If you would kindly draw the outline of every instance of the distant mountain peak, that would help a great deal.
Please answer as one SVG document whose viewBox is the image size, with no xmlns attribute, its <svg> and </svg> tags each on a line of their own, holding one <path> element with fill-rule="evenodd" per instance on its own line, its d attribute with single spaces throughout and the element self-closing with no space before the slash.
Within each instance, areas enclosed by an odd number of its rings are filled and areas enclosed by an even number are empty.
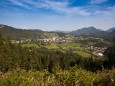
<svg viewBox="0 0 115 86">
<path fill-rule="evenodd" d="M 97 29 L 95 27 L 91 26 L 89 27 L 84 27 L 87 29 Z"/>
<path fill-rule="evenodd" d="M 115 29 L 115 27 L 113 27 L 111 28 L 105 31 L 108 32 L 113 32 Z"/>
<path fill-rule="evenodd" d="M 85 27 L 71 32 L 71 33 L 81 35 L 88 35 L 95 32 L 98 32 L 99 30 L 92 26 L 88 27 Z"/>
</svg>

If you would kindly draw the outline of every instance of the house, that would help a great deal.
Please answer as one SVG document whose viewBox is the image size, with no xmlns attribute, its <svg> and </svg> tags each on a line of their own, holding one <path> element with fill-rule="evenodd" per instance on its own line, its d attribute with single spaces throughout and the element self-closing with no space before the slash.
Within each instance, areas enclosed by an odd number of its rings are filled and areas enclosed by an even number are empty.
<svg viewBox="0 0 115 86">
<path fill-rule="evenodd" d="M 17 44 L 21 42 L 16 40 L 11 40 L 11 43 L 17 43 Z"/>
</svg>

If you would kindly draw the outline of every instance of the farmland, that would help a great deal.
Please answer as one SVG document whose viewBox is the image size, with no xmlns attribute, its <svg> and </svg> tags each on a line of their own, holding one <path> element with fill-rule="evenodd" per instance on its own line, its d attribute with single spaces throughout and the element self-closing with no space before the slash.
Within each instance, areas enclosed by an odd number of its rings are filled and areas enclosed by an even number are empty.
<svg viewBox="0 0 115 86">
<path fill-rule="evenodd" d="M 38 48 L 38 45 L 34 44 L 22 44 L 22 47 L 34 47 Z"/>
</svg>

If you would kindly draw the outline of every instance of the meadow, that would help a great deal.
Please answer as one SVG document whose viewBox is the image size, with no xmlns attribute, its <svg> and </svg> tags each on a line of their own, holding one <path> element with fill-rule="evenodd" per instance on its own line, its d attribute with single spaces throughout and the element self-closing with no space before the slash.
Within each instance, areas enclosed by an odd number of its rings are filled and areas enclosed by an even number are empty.
<svg viewBox="0 0 115 86">
<path fill-rule="evenodd" d="M 91 57 L 91 54 L 90 53 L 88 53 L 83 50 L 83 47 L 81 47 L 82 44 L 81 43 L 54 43 L 54 42 L 43 45 L 41 45 L 39 46 L 36 44 L 33 43 L 32 44 L 22 44 L 22 47 L 36 47 L 36 48 L 43 47 L 48 49 L 58 49 L 61 48 L 61 51 L 65 53 L 68 49 L 74 49 L 72 50 L 73 53 L 77 53 L 79 55 L 83 57 Z M 79 49 L 78 48 L 79 48 Z M 77 49 L 78 49 L 78 50 Z"/>
<path fill-rule="evenodd" d="M 39 46 L 33 43 L 31 44 L 22 44 L 22 47 L 34 47 L 38 48 Z"/>
<path fill-rule="evenodd" d="M 83 51 L 76 51 L 74 52 L 83 57 L 91 57 L 91 54 Z"/>
</svg>

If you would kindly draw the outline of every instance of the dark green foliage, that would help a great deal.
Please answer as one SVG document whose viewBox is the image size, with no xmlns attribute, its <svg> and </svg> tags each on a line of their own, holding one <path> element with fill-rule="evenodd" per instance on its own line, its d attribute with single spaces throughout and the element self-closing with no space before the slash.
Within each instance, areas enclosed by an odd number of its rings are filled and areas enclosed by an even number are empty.
<svg viewBox="0 0 115 86">
<path fill-rule="evenodd" d="M 109 47 L 105 52 L 105 54 L 112 63 L 113 63 L 114 60 L 115 62 L 115 47 Z"/>
<path fill-rule="evenodd" d="M 110 68 L 114 66 L 115 66 L 115 36 L 113 39 L 113 46 L 107 48 L 104 53 L 108 58 L 108 59 L 109 60 L 105 61 L 105 65 Z"/>
<path fill-rule="evenodd" d="M 104 42 L 98 41 L 100 42 L 95 43 L 94 46 L 97 47 L 109 47 L 111 45 Z"/>
</svg>

